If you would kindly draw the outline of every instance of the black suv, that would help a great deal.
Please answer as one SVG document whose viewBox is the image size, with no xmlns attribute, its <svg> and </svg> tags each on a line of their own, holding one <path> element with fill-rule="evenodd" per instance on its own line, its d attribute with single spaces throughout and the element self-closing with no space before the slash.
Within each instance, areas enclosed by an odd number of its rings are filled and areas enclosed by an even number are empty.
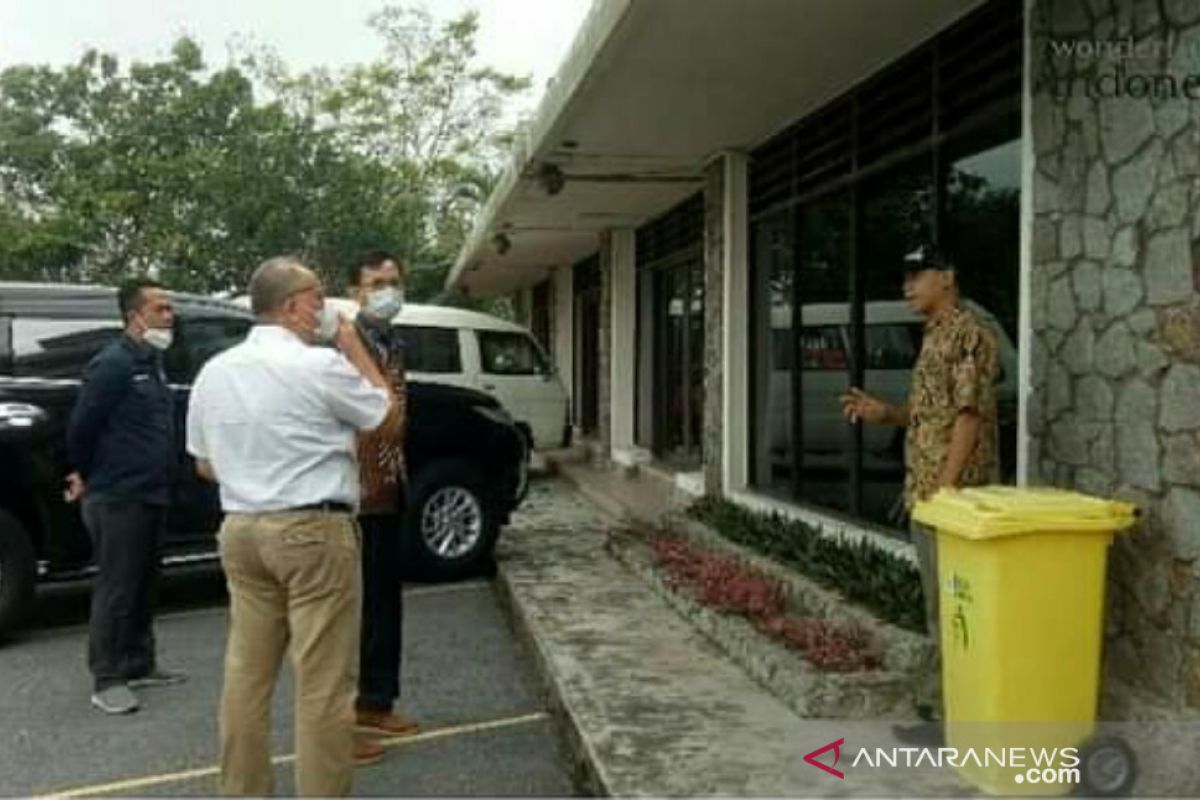
<svg viewBox="0 0 1200 800">
<path fill-rule="evenodd" d="M 39 582 L 82 578 L 94 571 L 90 542 L 76 506 L 63 502 L 64 477 L 68 470 L 64 432 L 86 363 L 121 330 L 115 290 L 103 287 L 0 283 L 0 464 L 0 630 L 0 634 L 19 623 Z M 493 397 L 473 390 L 411 381 L 408 385 L 408 435 L 406 445 L 410 497 L 404 523 L 406 569 L 431 580 L 451 580 L 474 574 L 488 562 L 500 529 L 526 491 L 528 452 L 519 430 Z M 215 536 L 221 517 L 216 488 L 198 478 L 182 443 L 189 385 L 203 364 L 215 354 L 241 341 L 254 321 L 249 312 L 221 300 L 179 293 L 172 295 L 176 311 L 174 343 L 164 356 L 166 374 L 177 396 L 179 469 L 169 514 L 162 562 L 166 567 L 217 559 Z"/>
</svg>

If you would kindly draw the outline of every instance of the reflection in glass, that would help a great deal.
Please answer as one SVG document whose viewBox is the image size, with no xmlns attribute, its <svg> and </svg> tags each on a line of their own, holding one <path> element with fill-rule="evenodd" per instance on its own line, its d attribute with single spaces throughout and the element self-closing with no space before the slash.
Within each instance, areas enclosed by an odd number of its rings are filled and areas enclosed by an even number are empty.
<svg viewBox="0 0 1200 800">
<path fill-rule="evenodd" d="M 682 469 L 696 468 L 701 464 L 703 374 L 704 362 L 703 265 L 699 259 L 690 260 L 654 270 L 653 282 L 656 307 L 655 363 L 658 374 L 656 382 L 658 418 L 655 426 L 656 454 L 671 466 Z"/>
<path fill-rule="evenodd" d="M 861 186 L 863 235 L 859 237 L 860 265 L 866 303 L 863 313 L 862 348 L 864 363 L 862 382 L 864 390 L 896 406 L 906 402 L 923 329 L 921 319 L 903 300 L 903 257 L 923 242 L 931 241 L 934 218 L 933 160 L 927 155 L 913 159 Z M 862 430 L 862 488 L 860 516 L 882 524 L 899 527 L 904 521 L 905 430 L 893 426 L 863 425 Z"/>
<path fill-rule="evenodd" d="M 799 214 L 799 261 L 796 276 L 800 312 L 792 331 L 798 342 L 799 365 L 793 374 L 797 390 L 793 396 L 799 412 L 800 430 L 797 439 L 799 455 L 799 496 L 817 505 L 840 511 L 850 511 L 850 472 L 854 443 L 851 429 L 842 419 L 839 398 L 850 386 L 850 357 L 847 349 L 850 299 L 849 262 L 850 200 L 847 194 L 839 194 L 807 204 Z"/>
<path fill-rule="evenodd" d="M 756 342 L 755 394 L 756 412 L 754 475 L 756 484 L 765 491 L 790 498 L 794 487 L 794 455 L 792 437 L 792 379 L 794 345 L 791 326 L 792 312 L 793 248 L 790 213 L 783 212 L 758 223 L 754 230 L 755 251 L 756 305 L 754 338 Z"/>
<path fill-rule="evenodd" d="M 1016 348 L 1019 301 L 1019 222 L 1020 140 L 1012 139 L 999 144 L 985 140 L 963 142 L 955 151 L 947 171 L 943 233 L 947 248 L 959 262 L 958 276 L 963 295 L 976 304 L 977 310 L 997 336 L 1001 373 L 998 396 L 1000 431 L 999 445 L 1002 479 L 1009 483 L 1015 479 L 1016 456 L 1018 377 Z"/>
</svg>

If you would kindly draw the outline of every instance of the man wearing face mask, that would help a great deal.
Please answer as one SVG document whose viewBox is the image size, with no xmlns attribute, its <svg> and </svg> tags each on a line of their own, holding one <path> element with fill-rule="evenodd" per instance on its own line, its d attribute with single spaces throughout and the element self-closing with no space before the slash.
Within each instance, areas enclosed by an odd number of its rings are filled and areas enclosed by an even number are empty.
<svg viewBox="0 0 1200 800">
<path fill-rule="evenodd" d="M 176 462 L 173 399 L 163 371 L 162 353 L 172 342 L 173 308 L 170 297 L 160 284 L 146 278 L 125 283 L 118 291 L 118 304 L 125 332 L 90 361 L 68 425 L 67 439 L 69 459 L 76 471 L 67 477 L 66 499 L 70 502 L 82 499 L 82 516 L 92 541 L 97 573 L 92 588 L 88 660 L 94 683 L 91 704 L 109 714 L 125 714 L 139 708 L 133 688 L 179 683 L 185 676 L 158 668 L 152 623 L 155 587 L 159 571 L 162 534 Z"/>
<path fill-rule="evenodd" d="M 295 682 L 295 768 L 297 793 L 307 796 L 342 796 L 350 794 L 353 764 L 379 758 L 383 749 L 373 741 L 354 746 L 354 704 L 357 679 L 361 590 L 359 535 L 355 518 L 360 496 L 354 434 L 380 426 L 392 411 L 388 385 L 351 324 L 325 305 L 321 280 L 294 258 L 280 257 L 263 262 L 250 279 L 249 294 L 258 322 L 243 342 L 206 362 L 192 388 L 187 424 L 187 446 L 201 475 L 218 483 L 225 518 L 217 538 L 230 596 L 230 621 L 220 713 L 220 793 L 263 797 L 272 793 L 273 771 L 270 761 L 270 705 L 282 659 L 290 645 Z M 312 345 L 331 340 L 336 349 Z"/>
<path fill-rule="evenodd" d="M 351 265 L 347 275 L 348 293 L 361 306 L 356 327 L 374 360 L 389 381 L 393 405 L 388 418 L 375 430 L 359 434 L 358 447 L 362 494 L 359 522 L 363 532 L 362 563 L 363 597 L 359 685 L 355 714 L 360 731 L 392 737 L 415 734 L 420 726 L 394 711 L 394 704 L 399 697 L 402 654 L 401 517 L 404 505 L 404 478 L 405 379 L 402 340 L 391 322 L 403 305 L 402 269 L 397 259 L 384 251 L 365 253 Z"/>
</svg>

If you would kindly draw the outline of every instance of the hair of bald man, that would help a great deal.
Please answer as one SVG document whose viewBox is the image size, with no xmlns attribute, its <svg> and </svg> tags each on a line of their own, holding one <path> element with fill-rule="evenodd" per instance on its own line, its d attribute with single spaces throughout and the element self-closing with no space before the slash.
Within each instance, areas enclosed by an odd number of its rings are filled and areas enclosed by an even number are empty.
<svg viewBox="0 0 1200 800">
<path fill-rule="evenodd" d="M 271 315 L 281 310 L 286 300 L 314 277 L 314 273 L 294 256 L 278 256 L 266 260 L 254 271 L 249 283 L 249 292 L 252 311 L 259 316 Z"/>
</svg>

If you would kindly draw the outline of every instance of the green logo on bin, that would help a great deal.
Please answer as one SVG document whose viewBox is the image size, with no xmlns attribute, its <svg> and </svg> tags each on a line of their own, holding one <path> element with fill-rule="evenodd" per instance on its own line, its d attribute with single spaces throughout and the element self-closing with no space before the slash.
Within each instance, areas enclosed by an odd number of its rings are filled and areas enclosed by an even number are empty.
<svg viewBox="0 0 1200 800">
<path fill-rule="evenodd" d="M 960 647 L 964 652 L 970 649 L 970 633 L 965 607 L 973 604 L 970 582 L 955 572 L 947 586 L 948 593 L 956 608 L 951 616 L 950 622 L 955 639 Z"/>
</svg>

